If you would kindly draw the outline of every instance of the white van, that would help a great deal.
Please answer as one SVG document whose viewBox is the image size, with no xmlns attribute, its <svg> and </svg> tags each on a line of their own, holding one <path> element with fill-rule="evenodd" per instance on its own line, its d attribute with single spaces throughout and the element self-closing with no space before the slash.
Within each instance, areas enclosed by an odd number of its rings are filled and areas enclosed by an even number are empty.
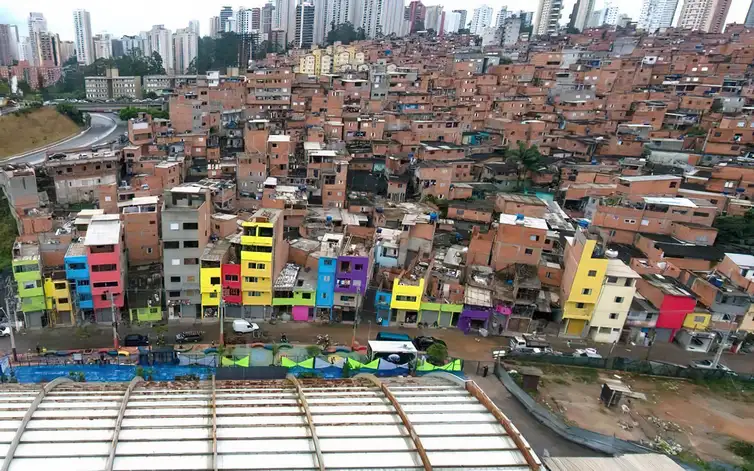
<svg viewBox="0 0 754 471">
<path fill-rule="evenodd" d="M 516 350 L 527 346 L 526 340 L 522 337 L 516 336 L 514 336 L 509 338 L 509 345 L 512 350 Z"/>
</svg>

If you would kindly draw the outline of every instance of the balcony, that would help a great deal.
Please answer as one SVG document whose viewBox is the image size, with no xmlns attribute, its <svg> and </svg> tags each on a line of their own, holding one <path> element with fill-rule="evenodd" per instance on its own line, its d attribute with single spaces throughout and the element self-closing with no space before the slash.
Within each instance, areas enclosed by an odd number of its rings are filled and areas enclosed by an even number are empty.
<svg viewBox="0 0 754 471">
<path fill-rule="evenodd" d="M 272 260 L 272 256 L 271 245 L 269 253 L 265 251 L 249 250 L 241 250 L 241 258 L 242 262 L 265 262 L 271 264 Z M 245 271 L 242 264 L 242 275 Z"/>
</svg>

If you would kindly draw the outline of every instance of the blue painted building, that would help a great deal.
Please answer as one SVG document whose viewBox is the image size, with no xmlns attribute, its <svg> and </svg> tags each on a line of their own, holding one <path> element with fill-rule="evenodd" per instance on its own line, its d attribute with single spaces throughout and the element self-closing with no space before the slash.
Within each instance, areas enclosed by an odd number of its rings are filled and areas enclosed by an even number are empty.
<svg viewBox="0 0 754 471">
<path fill-rule="evenodd" d="M 93 312 L 93 303 L 90 282 L 90 276 L 86 253 L 86 247 L 80 243 L 72 243 L 69 247 L 64 259 L 66 272 L 66 277 L 69 281 L 74 298 L 74 304 L 85 316 L 88 310 Z"/>
<path fill-rule="evenodd" d="M 391 306 L 392 293 L 388 291 L 380 291 L 378 290 L 375 295 L 375 299 L 374 303 L 376 315 L 375 321 L 377 325 L 389 326 L 390 321 L 390 304 Z"/>
</svg>

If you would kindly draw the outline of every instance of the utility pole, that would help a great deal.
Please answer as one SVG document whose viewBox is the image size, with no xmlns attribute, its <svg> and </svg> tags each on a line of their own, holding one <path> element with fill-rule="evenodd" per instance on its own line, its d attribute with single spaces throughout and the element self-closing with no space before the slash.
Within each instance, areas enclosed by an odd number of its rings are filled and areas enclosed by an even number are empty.
<svg viewBox="0 0 754 471">
<path fill-rule="evenodd" d="M 219 329 L 220 334 L 219 345 L 224 346 L 224 319 L 225 303 L 223 294 L 225 294 L 221 288 L 220 295 L 221 297 L 219 305 L 219 311 L 218 315 L 220 324 L 220 331 Z"/>
<path fill-rule="evenodd" d="M 10 278 L 7 278 L 6 289 L 6 297 L 5 301 L 6 313 L 6 317 L 8 317 L 8 321 L 11 325 L 9 330 L 13 357 L 14 362 L 18 362 L 17 356 L 17 352 L 15 340 L 15 331 L 17 327 L 16 317 L 15 312 L 15 301 L 14 303 L 12 311 L 9 306 L 10 294 L 13 293 L 12 282 Z"/>
<path fill-rule="evenodd" d="M 113 337 L 114 349 L 117 351 L 119 348 L 118 334 L 117 325 L 118 325 L 116 315 L 116 307 L 114 301 L 114 297 L 112 292 L 108 292 L 109 294 L 111 307 L 112 319 Z"/>
<path fill-rule="evenodd" d="M 353 326 L 353 331 L 352 338 L 351 346 L 352 348 L 356 341 L 356 336 L 360 313 L 361 301 L 363 295 L 359 293 L 356 302 L 356 309 Z"/>
<path fill-rule="evenodd" d="M 711 366 L 712 370 L 716 370 L 720 361 L 724 346 L 727 342 L 733 326 L 733 322 L 731 320 L 728 330 L 724 334 L 721 341 Z"/>
</svg>

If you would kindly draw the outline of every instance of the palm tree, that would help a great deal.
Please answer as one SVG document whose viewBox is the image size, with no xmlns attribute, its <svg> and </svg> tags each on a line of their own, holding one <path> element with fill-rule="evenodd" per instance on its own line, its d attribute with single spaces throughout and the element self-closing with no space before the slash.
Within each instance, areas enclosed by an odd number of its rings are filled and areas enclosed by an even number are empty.
<svg viewBox="0 0 754 471">
<path fill-rule="evenodd" d="M 506 153 L 508 160 L 517 164 L 518 168 L 518 186 L 520 187 L 523 180 L 525 187 L 525 177 L 527 173 L 537 171 L 542 165 L 542 156 L 536 145 L 529 146 L 528 148 L 525 142 L 519 142 L 518 148 L 513 149 L 509 149 Z"/>
</svg>

